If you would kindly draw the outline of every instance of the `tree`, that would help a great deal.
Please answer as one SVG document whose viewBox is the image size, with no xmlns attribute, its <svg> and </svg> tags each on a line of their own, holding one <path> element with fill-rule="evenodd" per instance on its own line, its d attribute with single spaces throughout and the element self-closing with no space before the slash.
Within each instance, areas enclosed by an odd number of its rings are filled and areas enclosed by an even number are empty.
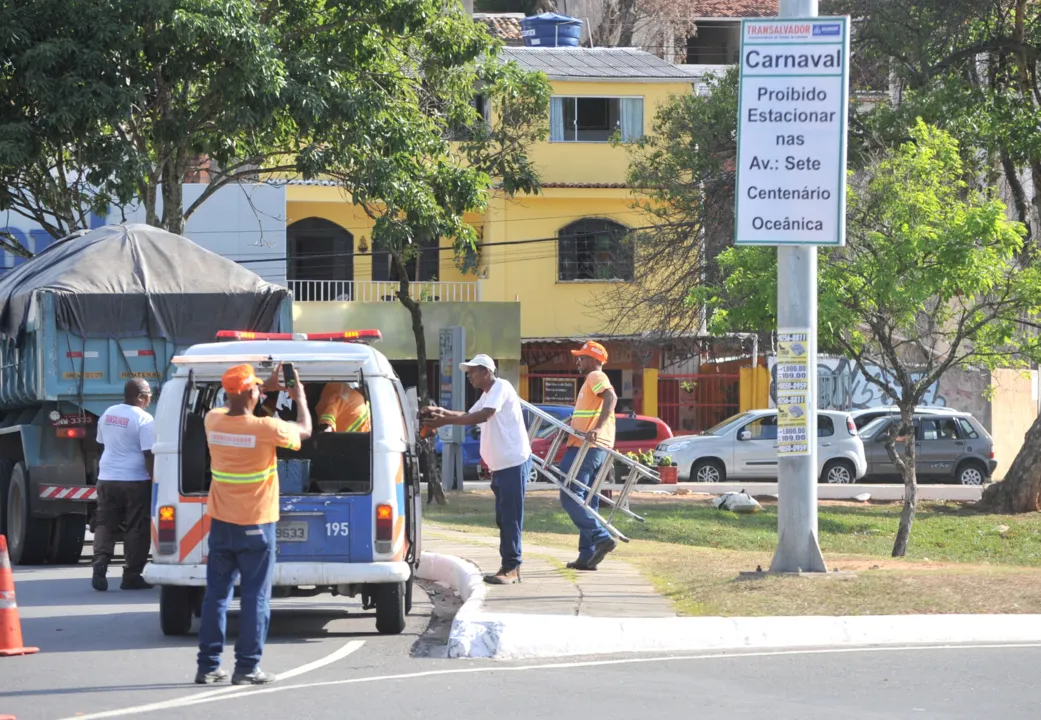
<svg viewBox="0 0 1041 720">
<path fill-rule="evenodd" d="M 1041 246 L 1041 88 L 1038 84 L 1038 62 L 1041 57 L 1041 5 L 1024 0 L 843 0 L 831 3 L 827 11 L 848 12 L 859 19 L 854 36 L 854 53 L 887 67 L 894 86 L 895 107 L 882 106 L 850 125 L 872 146 L 890 145 L 907 137 L 907 130 L 918 116 L 951 132 L 960 141 L 963 157 L 975 183 L 1000 189 L 1017 219 L 1028 228 L 1027 248 Z M 1029 512 L 1041 510 L 1041 456 L 1035 451 L 1041 434 L 1041 416 L 1029 430 L 1022 448 L 1003 480 L 986 489 L 982 503 L 997 512 Z"/>
<path fill-rule="evenodd" d="M 324 170 L 342 186 L 346 194 L 374 220 L 373 247 L 389 253 L 399 278 L 398 299 L 410 313 L 417 351 L 419 400 L 422 407 L 428 403 L 426 340 L 422 314 L 422 294 L 413 292 L 411 266 L 424 247 L 437 246 L 441 238 L 452 238 L 454 257 L 466 269 L 477 249 L 477 230 L 463 221 L 466 213 L 484 211 L 492 192 L 508 197 L 540 190 L 539 178 L 526 150 L 546 135 L 550 89 L 544 75 L 523 71 L 514 63 L 504 63 L 499 54 L 502 45 L 459 9 L 442 9 L 430 2 L 430 27 L 440 35 L 437 44 L 422 36 L 403 38 L 396 44 L 395 72 L 384 78 L 383 89 L 389 100 L 380 129 L 360 138 L 355 128 L 345 124 L 331 140 Z M 474 94 L 480 94 L 493 108 L 487 120 L 478 109 Z M 428 454 L 428 468 L 436 468 L 436 459 Z M 432 480 L 431 489 L 436 493 L 439 486 Z"/>
<path fill-rule="evenodd" d="M 439 21 L 441 0 L 356 0 L 347 4 L 315 0 L 85 0 L 13 0 L 0 8 L 0 51 L 4 56 L 0 77 L 6 101 L 0 115 L 0 207 L 41 223 L 56 238 L 85 226 L 87 215 L 136 200 L 143 204 L 147 222 L 180 234 L 187 219 L 222 186 L 281 173 L 299 173 L 311 178 L 323 171 L 333 139 L 352 138 L 349 150 L 361 162 L 366 139 L 386 126 L 386 108 L 396 102 L 385 85 L 401 72 L 399 45 L 423 41 L 431 56 L 452 60 L 458 44 L 444 33 L 455 28 Z M 200 169 L 210 173 L 207 189 L 188 208 L 182 208 L 182 181 Z"/>
<path fill-rule="evenodd" d="M 1023 314 L 1041 312 L 1041 272 L 1035 264 L 1037 251 L 1024 245 L 1025 227 L 1007 217 L 1005 205 L 988 190 L 969 187 L 958 145 L 949 133 L 919 121 L 910 131 L 910 140 L 872 163 L 850 184 L 846 247 L 827 252 L 819 263 L 819 321 L 821 346 L 836 349 L 854 361 L 858 371 L 900 409 L 900 418 L 885 444 L 905 483 L 904 505 L 892 555 L 905 555 L 917 504 L 916 443 L 905 441 L 902 453 L 897 453 L 896 437 L 910 437 L 914 430 L 914 410 L 931 387 L 953 368 L 1022 367 L 1041 358 L 1041 342 L 1021 324 Z M 729 248 L 718 259 L 726 277 L 722 288 L 697 287 L 690 300 L 708 305 L 713 332 L 756 329 L 775 324 L 776 273 L 775 252 L 772 248 Z"/>
<path fill-rule="evenodd" d="M 632 205 L 649 218 L 646 229 L 633 232 L 634 277 L 632 283 L 613 285 L 595 297 L 598 308 L 613 326 L 620 328 L 638 327 L 663 341 L 696 335 L 701 330 L 702 314 L 685 301 L 692 287 L 715 278 L 714 258 L 732 236 L 734 171 L 733 162 L 736 153 L 737 71 L 734 67 L 721 76 L 708 81 L 708 94 L 675 96 L 656 111 L 654 131 L 629 147 L 630 161 L 626 184 L 640 194 Z"/>
</svg>

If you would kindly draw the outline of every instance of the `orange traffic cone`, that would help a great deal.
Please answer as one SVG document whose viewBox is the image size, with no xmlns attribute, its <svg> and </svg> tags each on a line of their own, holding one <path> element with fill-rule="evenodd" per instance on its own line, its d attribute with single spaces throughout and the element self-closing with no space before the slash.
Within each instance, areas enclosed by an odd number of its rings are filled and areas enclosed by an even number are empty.
<svg viewBox="0 0 1041 720">
<path fill-rule="evenodd" d="M 9 557 L 6 537 L 0 534 L 0 656 L 8 656 L 32 654 L 39 652 L 39 648 L 33 647 L 24 647 L 14 588 L 13 574 Z"/>
</svg>

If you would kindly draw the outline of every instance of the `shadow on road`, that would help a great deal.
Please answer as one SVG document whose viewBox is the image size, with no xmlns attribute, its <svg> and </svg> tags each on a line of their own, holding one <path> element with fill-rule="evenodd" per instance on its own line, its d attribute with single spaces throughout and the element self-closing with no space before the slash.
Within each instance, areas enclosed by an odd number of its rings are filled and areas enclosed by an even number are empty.
<svg viewBox="0 0 1041 720">
<path fill-rule="evenodd" d="M 90 569 L 85 567 L 83 577 L 33 579 L 29 577 L 14 576 L 18 603 L 22 607 L 39 607 L 77 605 L 103 605 L 116 604 L 129 605 L 158 604 L 158 590 L 119 590 L 121 578 L 118 574 L 109 578 L 109 590 L 105 592 L 94 591 L 91 585 Z"/>
<path fill-rule="evenodd" d="M 46 653 L 73 653 L 142 650 L 169 648 L 195 648 L 197 641 L 198 619 L 191 634 L 184 636 L 164 636 L 160 630 L 157 609 L 147 610 L 129 610 L 115 615 L 107 613 L 71 613 L 48 617 L 22 617 L 22 632 L 26 642 L 38 646 Z M 359 607 L 357 613 L 335 608 L 274 608 L 268 635 L 270 644 L 286 645 L 311 643 L 330 638 L 363 639 L 376 636 L 374 614 L 361 612 Z M 238 635 L 238 612 L 234 609 L 228 616 L 226 645 L 230 650 Z"/>
</svg>

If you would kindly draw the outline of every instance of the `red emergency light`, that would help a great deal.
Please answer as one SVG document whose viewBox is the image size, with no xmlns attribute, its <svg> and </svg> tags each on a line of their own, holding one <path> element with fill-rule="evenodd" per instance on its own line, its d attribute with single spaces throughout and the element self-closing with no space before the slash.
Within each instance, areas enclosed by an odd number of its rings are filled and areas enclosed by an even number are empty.
<svg viewBox="0 0 1041 720">
<path fill-rule="evenodd" d="M 369 343 L 383 340 L 380 330 L 374 329 L 366 329 L 321 333 L 264 333 L 244 331 L 223 330 L 218 332 L 216 336 L 217 341 L 288 340 L 331 341 Z"/>
</svg>

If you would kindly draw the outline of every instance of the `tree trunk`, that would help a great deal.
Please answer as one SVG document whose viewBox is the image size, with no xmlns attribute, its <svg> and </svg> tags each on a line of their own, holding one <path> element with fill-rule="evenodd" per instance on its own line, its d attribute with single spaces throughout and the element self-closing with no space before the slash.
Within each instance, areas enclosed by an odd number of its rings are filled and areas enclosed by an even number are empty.
<svg viewBox="0 0 1041 720">
<path fill-rule="evenodd" d="M 903 456 L 901 459 L 895 452 L 895 445 L 892 438 L 887 442 L 887 451 L 901 472 L 905 487 L 903 508 L 901 513 L 899 525 L 892 552 L 892 557 L 904 557 L 906 553 L 917 508 L 916 450 L 917 446 L 916 429 L 913 422 L 914 402 L 908 408 L 901 408 L 901 431 L 906 438 Z"/>
<path fill-rule="evenodd" d="M 399 274 L 399 285 L 398 296 L 401 303 L 410 312 L 417 353 L 417 395 L 419 407 L 424 407 L 430 402 L 427 377 L 427 362 L 426 347 L 421 305 L 410 297 L 410 281 L 406 265 L 398 253 L 392 252 L 392 257 Z M 427 468 L 428 504 L 433 500 L 440 505 L 447 505 L 447 500 L 442 483 L 439 465 L 433 441 L 425 441 L 421 443 L 421 448 Z"/>
<path fill-rule="evenodd" d="M 990 485 L 984 492 L 980 502 L 980 506 L 997 513 L 1013 513 L 1036 512 L 1041 510 L 1041 417 L 1038 417 L 1026 433 L 1022 447 L 1009 469 L 1004 480 Z"/>
<path fill-rule="evenodd" d="M 166 163 L 163 181 L 161 187 L 163 200 L 162 227 L 169 232 L 179 235 L 183 235 L 184 225 L 183 198 L 183 155 L 178 149 L 171 153 L 171 159 Z"/>
<path fill-rule="evenodd" d="M 618 47 L 632 47 L 637 14 L 637 4 L 636 0 L 621 0 L 619 4 L 619 28 Z"/>
</svg>

